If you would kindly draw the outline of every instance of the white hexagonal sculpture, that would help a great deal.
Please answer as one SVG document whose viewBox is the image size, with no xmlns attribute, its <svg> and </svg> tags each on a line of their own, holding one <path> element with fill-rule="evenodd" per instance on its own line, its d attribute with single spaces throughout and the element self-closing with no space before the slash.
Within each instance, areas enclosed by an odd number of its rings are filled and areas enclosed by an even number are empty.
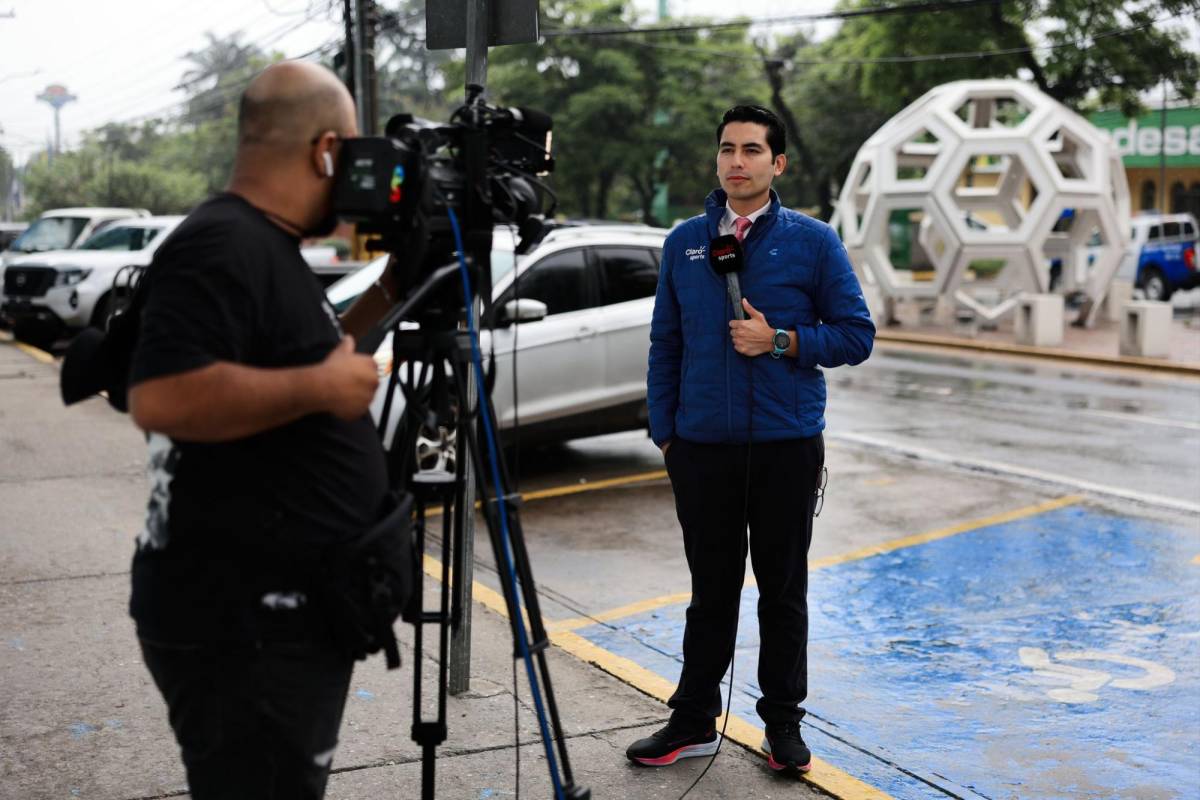
<svg viewBox="0 0 1200 800">
<path fill-rule="evenodd" d="M 954 81 L 931 90 L 887 122 L 859 150 L 836 204 L 833 225 L 839 230 L 861 280 L 892 299 L 949 295 L 991 320 L 1014 308 L 1020 291 L 1050 292 L 1053 270 L 1055 291 L 1084 291 L 1093 302 L 1084 322 L 1091 324 L 1128 243 L 1129 196 L 1123 165 L 1110 139 L 1077 114 L 1029 84 L 1018 80 Z"/>
</svg>

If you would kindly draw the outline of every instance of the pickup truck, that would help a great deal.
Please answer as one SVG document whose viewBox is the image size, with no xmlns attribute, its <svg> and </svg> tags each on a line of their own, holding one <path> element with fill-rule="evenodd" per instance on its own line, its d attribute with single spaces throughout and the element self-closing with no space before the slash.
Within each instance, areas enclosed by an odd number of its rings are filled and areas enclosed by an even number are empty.
<svg viewBox="0 0 1200 800">
<path fill-rule="evenodd" d="M 1118 274 L 1142 290 L 1148 300 L 1168 301 L 1174 292 L 1200 286 L 1200 274 L 1197 270 L 1197 221 L 1192 215 L 1186 214 L 1145 214 L 1135 217 L 1132 222 L 1132 243 Z"/>
</svg>

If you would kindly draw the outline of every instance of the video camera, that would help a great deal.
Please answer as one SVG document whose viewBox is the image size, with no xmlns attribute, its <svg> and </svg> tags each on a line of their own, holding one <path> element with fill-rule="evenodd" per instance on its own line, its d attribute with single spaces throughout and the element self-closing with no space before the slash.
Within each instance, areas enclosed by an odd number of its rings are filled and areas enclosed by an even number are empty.
<svg viewBox="0 0 1200 800">
<path fill-rule="evenodd" d="M 333 193 L 333 211 L 343 220 L 356 223 L 358 232 L 376 236 L 367 248 L 398 253 L 396 281 L 402 295 L 439 266 L 454 260 L 457 249 L 448 212 L 452 208 L 462 227 L 465 251 L 474 257 L 474 287 L 489 306 L 491 295 L 489 261 L 493 228 L 496 223 L 516 223 L 521 237 L 518 254 L 541 236 L 543 196 L 555 197 L 539 178 L 554 170 L 554 161 L 550 154 L 552 120 L 547 114 L 529 109 L 492 106 L 483 101 L 483 87 L 470 85 L 466 103 L 451 115 L 449 125 L 438 125 L 403 113 L 390 118 L 383 137 L 348 138 L 342 145 Z"/>
</svg>

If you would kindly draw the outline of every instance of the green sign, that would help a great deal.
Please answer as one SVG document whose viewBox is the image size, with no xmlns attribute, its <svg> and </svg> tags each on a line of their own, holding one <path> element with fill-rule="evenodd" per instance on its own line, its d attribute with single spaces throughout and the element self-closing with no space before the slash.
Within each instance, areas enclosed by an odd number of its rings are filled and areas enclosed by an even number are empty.
<svg viewBox="0 0 1200 800">
<path fill-rule="evenodd" d="M 1164 126 L 1160 110 L 1148 112 L 1136 118 L 1129 118 L 1117 111 L 1105 111 L 1092 114 L 1089 118 L 1094 125 L 1109 134 L 1115 143 L 1126 167 L 1159 168 L 1164 150 L 1167 168 L 1184 167 L 1200 167 L 1200 108 L 1176 108 L 1167 110 Z"/>
</svg>

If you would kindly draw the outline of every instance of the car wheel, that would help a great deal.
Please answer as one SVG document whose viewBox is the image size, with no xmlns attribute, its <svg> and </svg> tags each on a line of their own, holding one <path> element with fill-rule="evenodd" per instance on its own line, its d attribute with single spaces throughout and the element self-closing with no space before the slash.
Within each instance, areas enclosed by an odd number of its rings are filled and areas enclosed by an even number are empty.
<svg viewBox="0 0 1200 800">
<path fill-rule="evenodd" d="M 112 307 L 112 297 L 110 293 L 106 293 L 99 299 L 94 308 L 90 322 L 90 326 L 97 328 L 103 331 L 107 330 L 107 323 Z"/>
<path fill-rule="evenodd" d="M 435 431 L 427 425 L 422 425 L 416 436 L 415 449 L 416 471 L 440 470 L 454 474 L 457 466 L 457 430 L 451 426 L 439 425 Z"/>
<path fill-rule="evenodd" d="M 1172 289 L 1161 270 L 1149 267 L 1143 279 L 1142 288 L 1147 300 L 1167 302 L 1172 294 Z"/>
</svg>

